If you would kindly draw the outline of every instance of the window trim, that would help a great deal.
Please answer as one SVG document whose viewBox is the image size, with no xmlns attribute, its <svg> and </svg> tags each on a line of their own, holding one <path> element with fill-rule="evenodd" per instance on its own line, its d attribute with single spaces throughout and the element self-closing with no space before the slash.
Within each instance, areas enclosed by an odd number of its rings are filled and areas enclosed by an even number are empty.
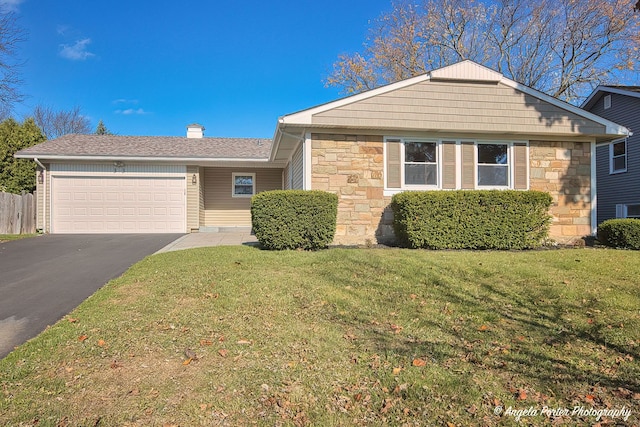
<svg viewBox="0 0 640 427">
<path fill-rule="evenodd" d="M 612 141 L 609 145 L 609 167 L 610 165 L 609 171 L 610 175 L 615 174 L 623 173 L 627 172 L 628 164 L 628 138 L 621 139 Z M 618 144 L 620 143 L 624 143 L 625 151 L 624 155 L 614 156 L 614 145 Z M 625 163 L 625 167 L 622 169 L 614 169 L 614 160 L 624 156 Z"/>
<path fill-rule="evenodd" d="M 231 188 L 232 192 L 232 198 L 249 198 L 256 194 L 256 174 L 248 172 L 232 172 L 232 184 Z M 251 176 L 252 180 L 252 194 L 236 194 L 236 180 L 235 182 L 237 176 Z"/>
<path fill-rule="evenodd" d="M 629 216 L 628 211 L 630 206 L 640 206 L 640 203 L 631 203 L 627 204 L 617 204 L 616 207 L 616 218 L 620 218 L 627 219 L 625 218 L 636 219 L 640 219 L 640 215 L 637 215 Z"/>
<path fill-rule="evenodd" d="M 474 166 L 476 175 L 473 190 L 480 190 L 494 189 L 503 190 L 514 189 L 515 181 L 515 144 L 524 144 L 526 148 L 527 158 L 529 158 L 530 141 L 517 139 L 510 140 L 465 138 L 461 136 L 441 137 L 421 137 L 399 136 L 394 133 L 383 137 L 384 156 L 383 161 L 384 188 L 383 193 L 387 197 L 404 191 L 415 190 L 437 190 L 450 191 L 442 187 L 442 154 L 444 142 L 456 144 L 456 189 L 461 189 L 462 163 L 462 143 L 470 143 L 474 144 Z M 436 186 L 405 185 L 404 172 L 404 142 L 435 142 L 437 146 L 437 165 L 438 173 Z M 478 186 L 478 151 L 476 147 L 480 144 L 502 144 L 507 145 L 508 163 L 508 186 Z M 388 165 L 388 157 L 387 143 L 400 143 L 401 175 L 400 188 L 387 187 Z M 526 161 L 527 189 L 530 189 L 530 162 Z"/>
</svg>

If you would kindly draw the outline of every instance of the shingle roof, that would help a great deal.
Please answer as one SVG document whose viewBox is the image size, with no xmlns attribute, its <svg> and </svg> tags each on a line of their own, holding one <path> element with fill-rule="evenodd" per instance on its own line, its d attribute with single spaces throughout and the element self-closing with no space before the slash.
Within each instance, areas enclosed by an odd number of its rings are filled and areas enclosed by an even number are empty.
<svg viewBox="0 0 640 427">
<path fill-rule="evenodd" d="M 640 92 L 640 86 L 634 86 L 616 85 L 604 85 L 604 87 L 614 88 L 624 90 L 635 92 Z"/>
<path fill-rule="evenodd" d="M 244 138 L 217 138 L 211 137 L 197 138 L 173 137 L 100 135 L 69 134 L 19 151 L 16 155 L 23 157 L 72 156 L 102 157 L 189 158 L 216 159 L 237 159 L 241 160 L 256 159 L 265 159 L 269 157 L 272 141 L 268 139 Z"/>
</svg>

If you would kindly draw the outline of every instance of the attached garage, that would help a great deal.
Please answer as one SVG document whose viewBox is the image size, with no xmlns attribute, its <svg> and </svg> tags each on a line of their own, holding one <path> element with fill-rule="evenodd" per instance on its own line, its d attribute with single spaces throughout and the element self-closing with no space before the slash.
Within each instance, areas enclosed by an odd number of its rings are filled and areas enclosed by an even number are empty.
<svg viewBox="0 0 640 427">
<path fill-rule="evenodd" d="M 186 229 L 186 195 L 185 168 L 173 166 L 127 166 L 125 171 L 111 165 L 52 165 L 51 176 L 51 233 L 184 233 Z"/>
</svg>

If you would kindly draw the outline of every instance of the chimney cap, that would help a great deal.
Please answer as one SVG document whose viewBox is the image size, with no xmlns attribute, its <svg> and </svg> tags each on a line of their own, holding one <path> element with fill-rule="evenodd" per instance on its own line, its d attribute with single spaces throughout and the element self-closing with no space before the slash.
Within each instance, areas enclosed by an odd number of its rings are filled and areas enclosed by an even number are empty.
<svg viewBox="0 0 640 427">
<path fill-rule="evenodd" d="M 188 129 L 191 128 L 198 128 L 204 130 L 205 130 L 204 126 L 201 125 L 197 123 L 193 123 L 186 126 Z"/>
</svg>

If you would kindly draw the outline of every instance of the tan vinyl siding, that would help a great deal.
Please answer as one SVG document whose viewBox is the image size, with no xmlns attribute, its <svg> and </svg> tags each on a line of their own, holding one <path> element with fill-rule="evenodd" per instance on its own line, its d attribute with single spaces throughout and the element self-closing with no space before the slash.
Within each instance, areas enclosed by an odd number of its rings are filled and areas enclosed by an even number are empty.
<svg viewBox="0 0 640 427">
<path fill-rule="evenodd" d="M 39 166 L 36 172 L 36 188 L 35 192 L 36 202 L 36 229 L 43 229 L 44 211 L 44 184 L 39 184 L 38 178 L 42 172 L 44 175 L 44 172 Z"/>
<path fill-rule="evenodd" d="M 304 163 L 303 148 L 301 143 L 300 145 L 293 155 L 291 164 L 292 166 L 292 180 L 291 189 L 304 189 Z"/>
<path fill-rule="evenodd" d="M 401 151 L 400 140 L 394 139 L 386 140 L 387 166 L 386 188 L 401 188 L 401 178 L 402 168 L 400 154 L 401 156 Z"/>
<path fill-rule="evenodd" d="M 456 142 L 444 141 L 442 145 L 442 189 L 456 189 Z"/>
<path fill-rule="evenodd" d="M 198 179 L 199 205 L 198 209 L 199 221 L 199 225 L 202 226 L 205 222 L 205 203 L 204 191 L 205 187 L 204 182 L 204 168 L 200 167 L 198 169 L 199 178 Z"/>
<path fill-rule="evenodd" d="M 232 197 L 232 173 L 255 173 L 256 192 L 278 189 L 282 189 L 282 169 L 272 168 L 257 169 L 251 168 L 204 168 L 203 178 L 204 188 L 204 222 L 203 227 L 226 227 L 237 226 L 246 227 L 251 226 L 250 197 Z"/>
<path fill-rule="evenodd" d="M 499 132 L 558 134 L 576 135 L 605 133 L 604 126 L 545 102 L 503 84 L 463 82 L 426 81 L 410 86 L 395 90 L 314 115 L 311 122 L 318 125 L 351 126 L 378 128 L 413 129 L 460 132 Z"/>
<path fill-rule="evenodd" d="M 199 209 L 200 203 L 199 199 L 200 195 L 199 189 L 200 183 L 199 170 L 197 166 L 187 166 L 186 179 L 186 184 L 187 192 L 186 196 L 187 200 L 187 231 L 198 229 L 200 224 L 200 214 Z M 193 183 L 193 178 L 194 174 L 196 178 L 196 184 Z"/>
<path fill-rule="evenodd" d="M 289 162 L 283 171 L 283 189 L 287 190 L 292 188 L 291 187 L 290 174 L 290 170 L 292 166 L 291 162 Z"/>
<path fill-rule="evenodd" d="M 526 190 L 528 187 L 528 176 L 527 174 L 528 166 L 527 149 L 526 144 L 520 143 L 516 143 L 513 150 L 514 154 L 514 189 L 522 190 Z"/>
<path fill-rule="evenodd" d="M 464 189 L 475 189 L 475 175 L 476 171 L 475 158 L 475 144 L 472 142 L 462 142 L 461 148 L 462 150 L 462 168 L 461 172 L 462 177 L 461 188 Z"/>
</svg>

